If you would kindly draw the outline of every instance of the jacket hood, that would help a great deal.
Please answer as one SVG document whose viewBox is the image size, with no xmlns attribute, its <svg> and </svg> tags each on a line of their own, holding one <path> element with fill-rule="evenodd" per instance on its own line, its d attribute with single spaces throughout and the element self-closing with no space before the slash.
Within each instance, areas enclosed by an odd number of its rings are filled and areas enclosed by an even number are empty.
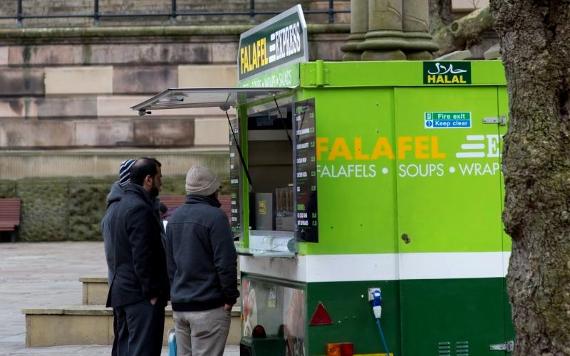
<svg viewBox="0 0 570 356">
<path fill-rule="evenodd" d="M 120 186 L 118 182 L 115 182 L 111 187 L 111 189 L 108 195 L 106 200 L 107 202 L 107 206 L 111 205 L 111 204 L 121 200 L 124 194 L 124 190 Z"/>
</svg>

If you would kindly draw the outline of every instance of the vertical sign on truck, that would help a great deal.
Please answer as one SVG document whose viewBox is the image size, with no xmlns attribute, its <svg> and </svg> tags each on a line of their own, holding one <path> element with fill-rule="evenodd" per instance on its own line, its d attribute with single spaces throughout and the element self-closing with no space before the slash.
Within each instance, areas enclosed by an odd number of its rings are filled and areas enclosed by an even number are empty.
<svg viewBox="0 0 570 356">
<path fill-rule="evenodd" d="M 314 99 L 310 99 L 305 101 L 296 103 L 294 120 L 295 146 L 294 152 L 295 166 L 294 174 L 296 190 L 295 193 L 296 215 L 296 237 L 301 240 L 309 242 L 318 242 L 318 225 L 317 188 L 317 176 L 315 146 L 316 139 L 315 112 L 315 106 Z"/>
<path fill-rule="evenodd" d="M 240 185 L 241 163 L 239 155 L 239 139 L 240 135 L 239 130 L 238 119 L 237 116 L 230 120 L 231 127 L 229 140 L 230 142 L 230 176 L 231 198 L 231 226 L 233 234 L 236 235 L 241 232 L 241 222 L 240 201 L 241 189 Z"/>
</svg>

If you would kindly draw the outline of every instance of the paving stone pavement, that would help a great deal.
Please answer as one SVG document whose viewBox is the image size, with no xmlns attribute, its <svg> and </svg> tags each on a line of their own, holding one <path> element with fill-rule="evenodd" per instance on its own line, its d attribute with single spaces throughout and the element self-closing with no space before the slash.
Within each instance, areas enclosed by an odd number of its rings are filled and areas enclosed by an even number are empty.
<svg viewBox="0 0 570 356">
<path fill-rule="evenodd" d="M 25 348 L 25 318 L 21 311 L 25 308 L 38 307 L 53 307 L 65 305 L 78 305 L 82 302 L 80 276 L 106 276 L 106 268 L 102 242 L 54 242 L 50 243 L 0 243 L 0 356 L 8 355 L 88 356 L 111 355 L 111 346 L 92 345 Z M 239 356 L 239 346 L 228 346 L 223 356 Z M 165 347 L 161 355 L 168 355 Z"/>
</svg>

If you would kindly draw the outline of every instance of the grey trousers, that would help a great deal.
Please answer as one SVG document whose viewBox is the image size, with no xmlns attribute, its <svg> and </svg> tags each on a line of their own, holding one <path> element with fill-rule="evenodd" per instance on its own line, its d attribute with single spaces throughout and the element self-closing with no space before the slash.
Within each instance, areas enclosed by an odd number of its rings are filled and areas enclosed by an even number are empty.
<svg viewBox="0 0 570 356">
<path fill-rule="evenodd" d="M 218 308 L 205 311 L 189 312 L 181 312 L 173 311 L 173 316 L 175 327 L 177 350 L 177 356 L 222 356 L 224 351 L 231 321 L 231 311 L 225 311 L 223 306 Z"/>
</svg>

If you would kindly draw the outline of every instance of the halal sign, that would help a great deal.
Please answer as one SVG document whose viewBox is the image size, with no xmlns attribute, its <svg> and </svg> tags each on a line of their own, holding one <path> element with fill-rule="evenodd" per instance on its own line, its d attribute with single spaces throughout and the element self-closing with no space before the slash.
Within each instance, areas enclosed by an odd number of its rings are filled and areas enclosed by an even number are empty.
<svg viewBox="0 0 570 356">
<path fill-rule="evenodd" d="M 237 61 L 238 65 L 239 81 L 248 78 L 267 70 L 286 64 L 304 61 L 308 61 L 308 45 L 307 30 L 301 6 L 298 5 L 263 23 L 242 34 L 240 38 Z"/>
<path fill-rule="evenodd" d="M 467 61 L 463 62 L 456 61 L 454 62 L 423 62 L 423 74 L 424 84 L 432 84 L 436 85 L 441 84 L 453 84 L 460 85 L 471 84 L 471 63 Z"/>
</svg>

